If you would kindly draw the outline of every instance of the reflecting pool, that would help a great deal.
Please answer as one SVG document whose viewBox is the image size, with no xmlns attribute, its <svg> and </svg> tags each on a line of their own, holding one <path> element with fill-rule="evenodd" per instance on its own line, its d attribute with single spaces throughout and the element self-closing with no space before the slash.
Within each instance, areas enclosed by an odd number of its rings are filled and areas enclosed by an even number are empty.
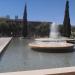
<svg viewBox="0 0 75 75">
<path fill-rule="evenodd" d="M 53 68 L 66 67 L 75 66 L 75 52 L 67 53 L 49 53 L 39 52 L 31 50 L 29 46 L 28 47 L 28 43 L 34 41 L 30 39 L 15 38 L 14 38 L 6 49 L 4 53 L 1 55 L 0 56 L 0 72 L 6 72 L 21 71 L 31 70 L 44 69 Z"/>
</svg>

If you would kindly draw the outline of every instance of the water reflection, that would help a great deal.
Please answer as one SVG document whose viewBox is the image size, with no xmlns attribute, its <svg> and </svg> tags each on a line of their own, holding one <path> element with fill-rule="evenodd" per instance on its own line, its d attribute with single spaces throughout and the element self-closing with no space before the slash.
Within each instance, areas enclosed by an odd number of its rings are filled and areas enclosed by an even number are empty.
<svg viewBox="0 0 75 75">
<path fill-rule="evenodd" d="M 51 68 L 64 67 L 75 66 L 75 59 L 74 61 L 75 56 L 75 52 L 69 53 L 44 53 L 31 50 L 28 46 L 28 43 L 33 41 L 29 39 L 16 38 L 14 39 L 13 39 L 7 48 L 3 56 L 2 57 L 1 61 L 0 62 L 0 72 L 4 72 L 15 71 L 23 71 L 28 70 L 43 69 Z"/>
</svg>

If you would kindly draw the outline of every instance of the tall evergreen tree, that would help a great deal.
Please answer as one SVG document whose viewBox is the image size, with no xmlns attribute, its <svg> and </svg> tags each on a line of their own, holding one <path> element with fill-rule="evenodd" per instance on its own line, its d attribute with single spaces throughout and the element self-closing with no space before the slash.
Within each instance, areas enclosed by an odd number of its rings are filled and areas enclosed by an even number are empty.
<svg viewBox="0 0 75 75">
<path fill-rule="evenodd" d="M 28 33 L 27 22 L 27 7 L 25 3 L 24 13 L 23 18 L 23 33 L 22 31 L 23 37 L 26 37 Z"/>
<path fill-rule="evenodd" d="M 70 37 L 71 33 L 71 26 L 70 22 L 69 9 L 69 1 L 67 0 L 66 3 L 65 12 L 63 24 L 63 35 L 66 37 Z"/>
</svg>

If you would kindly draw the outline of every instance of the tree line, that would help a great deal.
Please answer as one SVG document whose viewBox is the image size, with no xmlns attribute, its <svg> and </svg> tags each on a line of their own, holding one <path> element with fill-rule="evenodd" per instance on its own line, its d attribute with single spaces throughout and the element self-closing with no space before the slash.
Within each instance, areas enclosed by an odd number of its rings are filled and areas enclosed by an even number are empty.
<svg viewBox="0 0 75 75">
<path fill-rule="evenodd" d="M 16 22 L 12 24 L 13 23 L 8 23 L 5 21 L 1 21 L 0 24 L 0 36 L 20 36 L 22 29 L 22 25 L 21 25 L 17 23 Z"/>
<path fill-rule="evenodd" d="M 27 29 L 28 27 L 28 33 L 27 31 L 28 35 L 28 36 L 32 37 L 36 36 L 34 37 L 40 37 L 38 36 L 43 37 L 47 36 L 48 37 L 49 36 L 51 23 L 49 22 L 28 22 Z M 18 36 L 22 36 L 23 35 L 22 30 L 23 32 L 23 24 L 21 23 L 16 22 L 12 23 L 4 21 L 0 21 L 0 36 L 11 36 L 15 37 Z M 63 24 L 57 26 L 59 26 L 58 32 L 59 31 L 61 35 L 62 37 L 63 35 Z M 75 32 L 75 28 L 73 25 L 71 28 L 72 33 L 73 32 Z"/>
</svg>

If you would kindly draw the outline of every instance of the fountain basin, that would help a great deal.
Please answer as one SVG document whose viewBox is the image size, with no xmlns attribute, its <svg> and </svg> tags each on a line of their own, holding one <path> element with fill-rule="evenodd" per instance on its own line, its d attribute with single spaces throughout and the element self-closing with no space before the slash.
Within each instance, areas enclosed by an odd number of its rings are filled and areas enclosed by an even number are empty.
<svg viewBox="0 0 75 75">
<path fill-rule="evenodd" d="M 71 52 L 75 49 L 73 49 L 74 45 L 75 44 L 69 43 L 75 41 L 75 39 L 71 39 L 66 37 L 61 37 L 59 32 L 58 31 L 58 26 L 54 24 L 56 23 L 52 23 L 50 31 L 49 38 L 38 38 L 34 39 L 34 42 L 30 43 L 29 44 L 30 47 L 34 50 L 48 52 Z"/>
<path fill-rule="evenodd" d="M 74 44 L 63 42 L 32 42 L 34 43 L 29 43 L 29 45 L 31 48 L 31 49 L 39 51 L 48 52 L 71 52 L 75 49 L 72 48 L 74 48 Z"/>
<path fill-rule="evenodd" d="M 48 42 L 66 42 L 64 41 L 68 42 L 66 41 L 72 42 L 70 41 L 75 41 L 75 39 L 65 38 L 66 37 L 61 37 L 59 38 L 36 38 L 35 41 L 39 41 Z"/>
</svg>

